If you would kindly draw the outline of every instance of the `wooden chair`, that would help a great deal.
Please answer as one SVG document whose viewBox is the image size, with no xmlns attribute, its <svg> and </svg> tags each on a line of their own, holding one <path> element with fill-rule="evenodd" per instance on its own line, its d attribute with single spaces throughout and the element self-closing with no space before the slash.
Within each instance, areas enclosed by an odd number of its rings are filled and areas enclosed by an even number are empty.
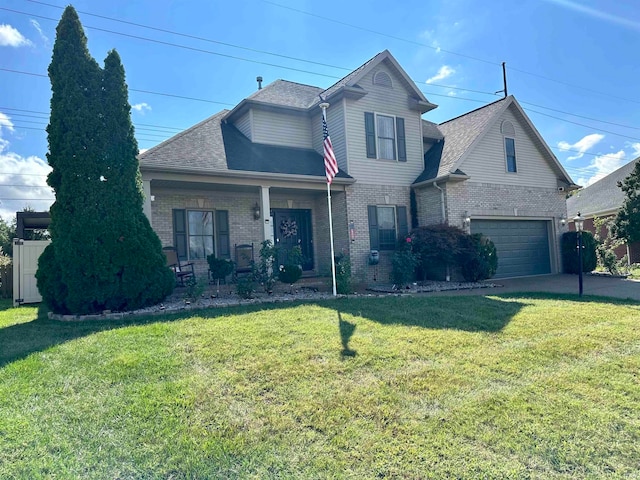
<svg viewBox="0 0 640 480">
<path fill-rule="evenodd" d="M 164 247 L 163 251 L 166 257 L 167 265 L 174 272 L 176 280 L 176 285 L 185 286 L 185 282 L 195 281 L 194 264 L 190 262 L 186 263 L 180 262 L 178 256 L 176 249 L 173 247 Z"/>
</svg>

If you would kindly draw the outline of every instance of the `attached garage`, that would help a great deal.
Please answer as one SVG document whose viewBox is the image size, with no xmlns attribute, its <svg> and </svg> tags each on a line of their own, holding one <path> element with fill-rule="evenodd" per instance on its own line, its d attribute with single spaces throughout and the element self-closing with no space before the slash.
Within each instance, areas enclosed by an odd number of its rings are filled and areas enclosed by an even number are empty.
<svg viewBox="0 0 640 480">
<path fill-rule="evenodd" d="M 471 221 L 471 233 L 480 233 L 491 239 L 496 247 L 498 258 L 498 267 L 495 278 L 513 277 L 544 274 L 551 273 L 551 265 L 549 241 L 549 221 L 541 220 L 475 220 Z"/>
</svg>

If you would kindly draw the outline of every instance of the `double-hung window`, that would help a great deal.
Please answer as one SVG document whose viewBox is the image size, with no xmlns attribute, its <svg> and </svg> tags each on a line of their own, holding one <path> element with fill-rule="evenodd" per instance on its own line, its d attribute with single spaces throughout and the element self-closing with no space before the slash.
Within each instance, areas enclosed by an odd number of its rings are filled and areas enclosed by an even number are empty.
<svg viewBox="0 0 640 480">
<path fill-rule="evenodd" d="M 406 236 L 408 232 L 407 213 L 407 209 L 405 206 L 383 205 L 369 205 L 368 210 L 370 244 L 371 250 L 394 250 L 397 244 L 398 238 Z"/>
<path fill-rule="evenodd" d="M 405 135 L 405 123 L 403 118 L 395 116 L 370 112 L 365 112 L 366 153 L 368 158 L 374 158 L 388 160 L 396 160 L 402 162 L 407 162 Z"/>
<path fill-rule="evenodd" d="M 227 210 L 195 210 L 173 209 L 173 225 L 174 245 L 181 260 L 191 260 L 206 259 L 208 255 L 214 254 L 222 258 L 229 258 L 230 251 L 229 246 L 228 214 Z"/>
</svg>

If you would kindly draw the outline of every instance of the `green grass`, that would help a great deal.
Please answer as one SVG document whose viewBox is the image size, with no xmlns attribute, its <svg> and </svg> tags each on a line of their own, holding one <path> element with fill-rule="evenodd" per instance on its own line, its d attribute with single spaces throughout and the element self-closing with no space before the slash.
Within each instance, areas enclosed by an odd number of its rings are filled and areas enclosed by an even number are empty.
<svg viewBox="0 0 640 480">
<path fill-rule="evenodd" d="M 0 478 L 200 479 L 211 478 L 543 478 L 640 478 L 640 304 L 584 297 L 538 295 L 491 297 L 400 297 L 343 299 L 310 305 L 296 304 L 246 307 L 118 322 L 62 323 L 47 320 L 33 308 L 0 308 Z"/>
</svg>

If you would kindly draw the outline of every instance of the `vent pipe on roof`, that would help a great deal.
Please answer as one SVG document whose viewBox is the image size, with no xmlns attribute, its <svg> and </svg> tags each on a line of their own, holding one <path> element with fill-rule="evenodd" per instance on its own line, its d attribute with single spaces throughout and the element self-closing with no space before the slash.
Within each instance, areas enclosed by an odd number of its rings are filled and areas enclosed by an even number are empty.
<svg viewBox="0 0 640 480">
<path fill-rule="evenodd" d="M 258 83 L 258 90 L 262 89 L 262 83 L 263 79 L 262 76 L 258 76 L 257 75 L 256 80 Z"/>
</svg>

